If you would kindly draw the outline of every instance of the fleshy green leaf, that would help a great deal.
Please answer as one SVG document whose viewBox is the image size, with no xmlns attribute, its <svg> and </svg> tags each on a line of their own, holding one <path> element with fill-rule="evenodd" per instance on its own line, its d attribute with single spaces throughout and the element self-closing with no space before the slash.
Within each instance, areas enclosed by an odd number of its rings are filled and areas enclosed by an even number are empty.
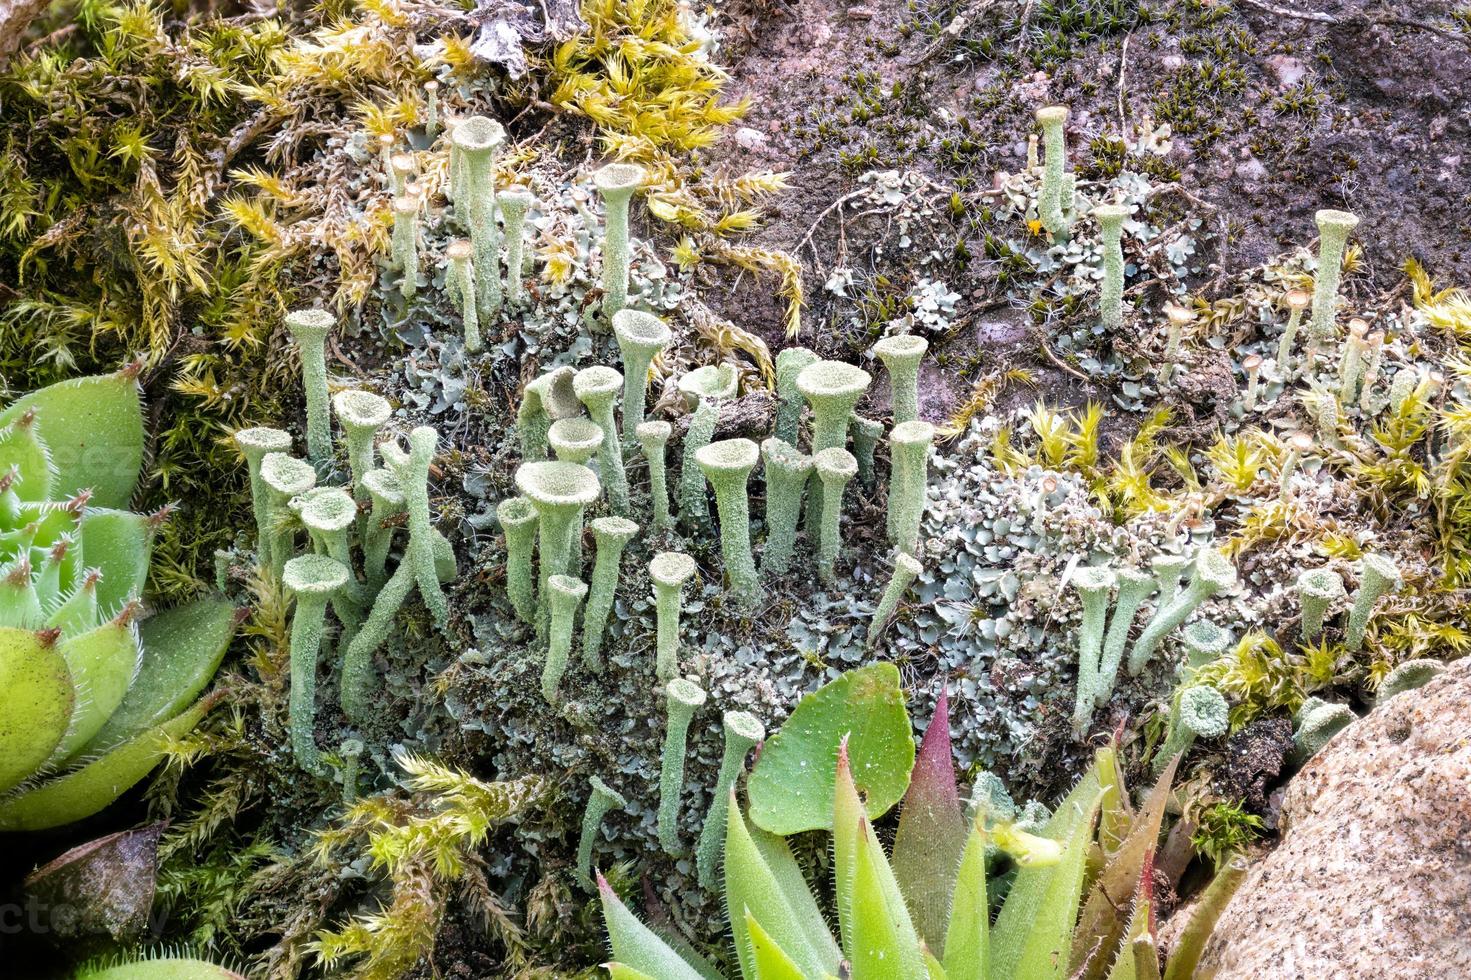
<svg viewBox="0 0 1471 980">
<path fill-rule="evenodd" d="M 56 482 L 56 475 L 46 447 L 33 424 L 23 424 L 23 420 L 19 419 L 0 430 L 0 475 L 16 471 L 17 479 L 10 487 L 18 500 L 33 502 L 52 500 Z"/>
<path fill-rule="evenodd" d="M 58 765 L 67 762 L 98 733 L 124 699 L 139 664 L 139 651 L 136 634 L 131 624 L 111 621 L 82 634 L 60 642 L 57 647 L 68 666 L 78 698 L 70 729 L 54 753 L 51 761 Z"/>
<path fill-rule="evenodd" d="M 13 403 L 0 417 L 0 425 L 8 425 L 33 408 L 38 435 L 49 450 L 56 476 L 53 492 L 57 498 L 71 496 L 81 490 L 90 489 L 94 506 L 113 508 L 127 508 L 137 482 L 143 461 L 144 435 L 141 400 L 133 371 L 125 370 L 110 375 L 69 380 L 35 391 Z"/>
<path fill-rule="evenodd" d="M 19 629 L 0 629 L 0 791 L 12 788 L 42 767 L 67 733 L 75 701 L 74 687 L 64 659 L 58 650 L 33 632 Z"/>
<path fill-rule="evenodd" d="M 163 759 L 165 741 L 180 738 L 192 730 L 208 709 L 210 702 L 206 698 L 167 722 L 135 736 L 89 764 L 42 783 L 36 787 L 0 801 L 0 830 L 12 831 L 49 829 L 91 816 L 106 807 L 143 778 Z"/>
<path fill-rule="evenodd" d="M 648 974 L 619 963 L 614 962 L 603 965 L 609 972 L 611 980 L 657 980 Z"/>
<path fill-rule="evenodd" d="M 142 655 L 137 674 L 124 700 L 85 750 L 89 754 L 98 754 L 175 715 L 203 690 L 217 671 L 236 629 L 236 609 L 225 599 L 210 596 L 152 616 L 139 627 Z"/>
<path fill-rule="evenodd" d="M 955 875 L 966 841 L 966 825 L 959 798 L 952 756 L 947 696 L 943 688 L 933 717 L 923 739 L 903 805 L 893 847 L 892 866 L 921 939 L 932 950 L 943 955 L 945 936 Z"/>
<path fill-rule="evenodd" d="M 925 967 L 927 971 L 929 980 L 949 980 L 948 975 L 941 963 L 927 948 L 924 952 Z"/>
<path fill-rule="evenodd" d="M 990 911 L 986 875 L 987 836 L 982 825 L 985 816 L 980 814 L 972 827 L 960 862 L 952 901 L 943 962 L 950 980 L 989 980 L 989 921 Z"/>
<path fill-rule="evenodd" d="M 748 784 L 752 822 L 766 831 L 784 835 L 808 830 L 833 828 L 832 791 L 839 741 L 849 735 L 849 753 L 857 785 L 863 793 L 867 813 L 872 820 L 887 812 L 904 794 L 914 762 L 914 743 L 896 666 L 884 662 L 849 671 L 803 698 L 781 729 L 768 740 Z"/>
<path fill-rule="evenodd" d="M 93 969 L 85 969 L 77 975 L 77 980 L 243 980 L 240 974 L 202 960 L 166 957 L 143 960 Z"/>
<path fill-rule="evenodd" d="M 598 874 L 598 886 L 607 931 L 615 959 L 626 968 L 662 980 L 702 980 L 701 975 L 688 964 L 667 944 L 628 910 L 602 876 Z"/>
<path fill-rule="evenodd" d="M 1085 774 L 1043 829 L 1042 836 L 1064 843 L 1065 851 L 1057 863 L 1020 869 L 1000 913 L 991 939 L 992 977 L 996 980 L 1057 980 L 1066 975 L 1074 925 L 1076 923 L 1093 824 L 1104 792 L 1096 765 Z"/>
<path fill-rule="evenodd" d="M 97 602 L 101 614 L 110 616 L 124 603 L 141 595 L 146 584 L 151 558 L 154 528 L 148 517 L 123 510 L 89 507 L 82 520 L 81 529 L 82 560 L 87 567 L 99 569 L 102 574 L 97 586 Z"/>
<path fill-rule="evenodd" d="M 892 877 L 881 846 L 866 819 L 860 816 L 856 839 L 852 901 L 852 947 L 847 950 L 853 980 L 925 980 L 927 973 L 921 957 L 919 941 Z"/>
<path fill-rule="evenodd" d="M 752 946 L 754 972 L 751 980 L 805 980 L 804 974 L 754 918 L 748 909 L 745 913 L 745 926 Z"/>
</svg>

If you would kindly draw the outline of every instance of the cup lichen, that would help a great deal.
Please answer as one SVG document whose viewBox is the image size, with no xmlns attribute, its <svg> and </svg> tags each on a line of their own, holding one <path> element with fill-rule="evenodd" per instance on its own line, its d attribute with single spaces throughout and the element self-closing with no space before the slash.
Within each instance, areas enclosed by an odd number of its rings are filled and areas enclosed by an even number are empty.
<svg viewBox="0 0 1471 980">
<path fill-rule="evenodd" d="M 787 571 L 794 551 L 803 495 L 812 470 L 812 458 L 801 453 L 788 442 L 772 436 L 760 443 L 766 487 L 765 506 L 766 540 L 762 553 L 761 572 L 766 575 L 782 575 Z"/>
<path fill-rule="evenodd" d="M 636 536 L 640 529 L 638 524 L 625 518 L 614 516 L 595 519 L 590 524 L 596 543 L 595 556 L 590 588 L 583 620 L 583 640 L 582 653 L 584 664 L 593 671 L 600 671 L 602 667 L 601 649 L 607 618 L 613 606 L 619 575 L 619 565 L 626 545 Z"/>
<path fill-rule="evenodd" d="M 759 447 L 751 439 L 738 438 L 711 443 L 698 450 L 695 461 L 714 490 L 719 518 L 722 557 L 731 589 L 743 602 L 755 599 L 759 581 L 751 549 L 748 494 L 747 487 L 750 473 L 760 458 Z"/>
<path fill-rule="evenodd" d="M 685 584 L 697 571 L 694 559 L 688 555 L 676 552 L 659 552 L 649 563 L 648 570 L 655 594 L 656 612 L 656 677 L 662 681 L 667 681 L 677 676 L 680 641 L 680 625 L 683 589 Z"/>
<path fill-rule="evenodd" d="M 308 458 L 314 463 L 322 463 L 330 458 L 332 449 L 330 420 L 328 412 L 328 390 L 325 360 L 325 346 L 327 338 L 335 326 L 335 318 L 328 311 L 317 309 L 302 309 L 286 314 L 285 324 L 297 347 L 301 366 L 307 413 L 307 427 L 306 440 Z"/>
<path fill-rule="evenodd" d="M 669 681 L 665 687 L 667 716 L 666 730 L 661 758 L 660 791 L 657 824 L 658 839 L 667 854 L 675 855 L 679 848 L 678 821 L 680 796 L 683 789 L 688 728 L 695 712 L 706 700 L 706 692 L 692 681 L 678 677 Z"/>
</svg>

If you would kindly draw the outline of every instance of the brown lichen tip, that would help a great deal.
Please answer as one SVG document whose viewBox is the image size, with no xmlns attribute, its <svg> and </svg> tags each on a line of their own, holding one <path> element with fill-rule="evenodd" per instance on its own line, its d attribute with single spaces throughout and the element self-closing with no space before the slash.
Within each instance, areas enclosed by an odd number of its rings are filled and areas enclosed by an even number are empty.
<svg viewBox="0 0 1471 980">
<path fill-rule="evenodd" d="M 168 522 L 177 509 L 177 503 L 171 502 L 164 505 L 152 513 L 146 516 L 145 521 L 151 531 L 157 531 Z"/>
<path fill-rule="evenodd" d="M 80 516 L 87 506 L 93 494 L 92 489 L 82 489 L 64 503 L 64 508 L 74 516 Z"/>
<path fill-rule="evenodd" d="M 11 586 L 18 588 L 24 587 L 29 583 L 32 572 L 32 566 L 28 557 L 21 557 L 6 577 L 6 582 Z"/>
<path fill-rule="evenodd" d="M 131 361 L 120 368 L 117 375 L 124 380 L 135 380 L 140 376 L 145 364 L 144 358 L 140 356 L 135 358 Z"/>
<path fill-rule="evenodd" d="M 467 261 L 473 256 L 473 245 L 468 239 L 457 239 L 449 243 L 446 249 L 446 256 L 452 261 Z"/>
<path fill-rule="evenodd" d="M 1185 306 L 1171 302 L 1166 302 L 1163 307 L 1163 311 L 1172 324 L 1183 326 L 1193 322 L 1195 315 L 1194 311 Z"/>
</svg>

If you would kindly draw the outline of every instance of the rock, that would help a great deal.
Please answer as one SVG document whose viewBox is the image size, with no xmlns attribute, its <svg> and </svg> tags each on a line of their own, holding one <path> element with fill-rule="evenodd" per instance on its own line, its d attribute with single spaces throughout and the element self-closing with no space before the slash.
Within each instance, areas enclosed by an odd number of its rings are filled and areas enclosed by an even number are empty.
<svg viewBox="0 0 1471 980">
<path fill-rule="evenodd" d="M 157 845 L 164 825 L 160 823 L 111 835 L 80 845 L 33 872 L 26 879 L 26 892 L 40 914 L 40 928 L 57 939 L 66 941 L 103 935 L 117 941 L 137 939 L 145 931 L 155 895 L 157 864 Z"/>
<path fill-rule="evenodd" d="M 1296 58 L 1284 55 L 1275 55 L 1267 59 L 1266 64 L 1275 77 L 1278 89 L 1283 90 L 1289 89 L 1300 83 L 1307 73 L 1307 69 L 1303 62 Z"/>
<path fill-rule="evenodd" d="M 752 151 L 762 148 L 767 140 L 766 135 L 755 129 L 748 127 L 741 127 L 735 130 L 734 137 L 735 142 L 745 150 Z"/>
<path fill-rule="evenodd" d="M 1227 980 L 1335 977 L 1416 980 L 1471 976 L 1471 802 L 1471 658 L 1453 664 L 1410 697 L 1396 697 L 1339 733 L 1288 785 L 1282 804 L 1283 843 L 1256 865 L 1222 917 L 1204 955 L 1198 975 Z"/>
</svg>

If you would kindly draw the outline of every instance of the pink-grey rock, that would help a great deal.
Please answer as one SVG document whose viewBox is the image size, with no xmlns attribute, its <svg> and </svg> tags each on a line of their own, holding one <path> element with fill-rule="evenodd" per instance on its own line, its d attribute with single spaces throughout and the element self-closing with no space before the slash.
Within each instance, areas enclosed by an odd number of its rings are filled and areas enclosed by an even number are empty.
<svg viewBox="0 0 1471 980">
<path fill-rule="evenodd" d="M 1255 866 L 1222 917 L 1196 974 L 1220 980 L 1286 980 L 1327 978 L 1389 980 L 1442 980 L 1471 977 L 1471 660 L 1459 661 L 1421 688 L 1396 696 L 1335 736 L 1287 786 L 1281 811 L 1282 843 Z"/>
</svg>

